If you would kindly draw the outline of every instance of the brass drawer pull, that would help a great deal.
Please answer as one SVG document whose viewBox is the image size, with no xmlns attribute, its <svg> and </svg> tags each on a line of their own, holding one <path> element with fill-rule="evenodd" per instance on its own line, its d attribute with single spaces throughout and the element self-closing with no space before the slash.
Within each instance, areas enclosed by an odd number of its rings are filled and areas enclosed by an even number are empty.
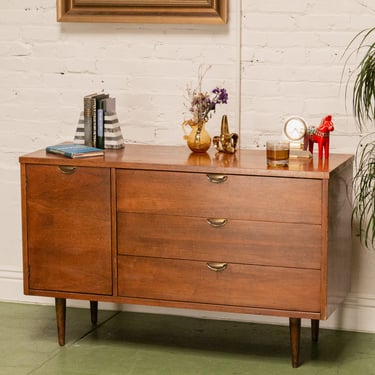
<svg viewBox="0 0 375 375">
<path fill-rule="evenodd" d="M 217 272 L 221 272 L 225 270 L 229 264 L 225 263 L 209 262 L 211 263 L 207 263 L 207 267 L 211 270 Z"/>
<path fill-rule="evenodd" d="M 76 167 L 66 166 L 58 166 L 59 170 L 64 174 L 70 175 L 75 173 L 77 169 Z"/>
<path fill-rule="evenodd" d="M 222 227 L 227 224 L 228 220 L 224 218 L 207 218 L 207 223 L 213 227 Z"/>
<path fill-rule="evenodd" d="M 207 174 L 207 176 L 210 181 L 210 182 L 218 184 L 227 181 L 228 177 L 227 175 L 208 174 Z"/>
</svg>

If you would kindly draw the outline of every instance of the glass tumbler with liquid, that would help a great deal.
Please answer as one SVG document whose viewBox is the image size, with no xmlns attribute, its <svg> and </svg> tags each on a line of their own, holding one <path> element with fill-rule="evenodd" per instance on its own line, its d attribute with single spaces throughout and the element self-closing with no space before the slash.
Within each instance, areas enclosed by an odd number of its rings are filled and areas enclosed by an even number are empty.
<svg viewBox="0 0 375 375">
<path fill-rule="evenodd" d="M 273 168 L 283 168 L 288 167 L 289 163 L 289 142 L 280 140 L 274 141 L 267 141 L 266 146 L 266 150 L 267 166 Z"/>
</svg>

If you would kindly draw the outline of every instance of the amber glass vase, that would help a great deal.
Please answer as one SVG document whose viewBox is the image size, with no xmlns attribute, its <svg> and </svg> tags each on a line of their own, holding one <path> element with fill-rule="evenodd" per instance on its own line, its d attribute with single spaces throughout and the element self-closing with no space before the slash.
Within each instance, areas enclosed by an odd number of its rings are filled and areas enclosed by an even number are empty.
<svg viewBox="0 0 375 375">
<path fill-rule="evenodd" d="M 209 134 L 206 129 L 206 122 L 201 122 L 196 124 L 188 124 L 191 128 L 190 134 L 186 135 L 185 138 L 187 142 L 188 147 L 194 152 L 201 153 L 206 152 L 210 148 L 211 142 L 211 138 Z"/>
</svg>

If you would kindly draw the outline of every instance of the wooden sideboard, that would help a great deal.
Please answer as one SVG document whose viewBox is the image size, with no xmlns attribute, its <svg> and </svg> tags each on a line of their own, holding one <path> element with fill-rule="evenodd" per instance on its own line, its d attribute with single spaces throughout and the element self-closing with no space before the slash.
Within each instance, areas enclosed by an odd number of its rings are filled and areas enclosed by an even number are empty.
<svg viewBox="0 0 375 375">
<path fill-rule="evenodd" d="M 353 159 L 351 155 L 331 154 L 329 160 L 291 160 L 288 169 L 267 169 L 264 150 L 240 150 L 235 154 L 191 154 L 186 147 L 128 145 L 121 151 L 105 150 L 105 156 L 75 160 L 38 151 L 20 157 L 21 169 L 23 239 L 24 293 L 30 295 L 55 297 L 59 344 L 64 346 L 66 298 L 90 300 L 92 322 L 96 322 L 98 301 L 276 316 L 289 318 L 292 361 L 293 368 L 298 366 L 301 319 L 310 319 L 312 323 L 312 341 L 318 341 L 319 321 L 327 319 L 343 300 L 350 286 L 351 250 L 351 219 L 350 192 Z"/>
</svg>

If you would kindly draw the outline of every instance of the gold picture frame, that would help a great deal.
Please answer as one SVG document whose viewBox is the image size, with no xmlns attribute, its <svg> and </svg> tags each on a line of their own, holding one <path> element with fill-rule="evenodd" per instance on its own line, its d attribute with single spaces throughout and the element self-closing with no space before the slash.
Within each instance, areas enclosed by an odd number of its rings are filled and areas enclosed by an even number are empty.
<svg viewBox="0 0 375 375">
<path fill-rule="evenodd" d="M 118 22 L 141 23 L 179 23 L 202 24 L 225 24 L 228 20 L 228 4 L 229 0 L 57 0 L 57 22 Z"/>
</svg>

